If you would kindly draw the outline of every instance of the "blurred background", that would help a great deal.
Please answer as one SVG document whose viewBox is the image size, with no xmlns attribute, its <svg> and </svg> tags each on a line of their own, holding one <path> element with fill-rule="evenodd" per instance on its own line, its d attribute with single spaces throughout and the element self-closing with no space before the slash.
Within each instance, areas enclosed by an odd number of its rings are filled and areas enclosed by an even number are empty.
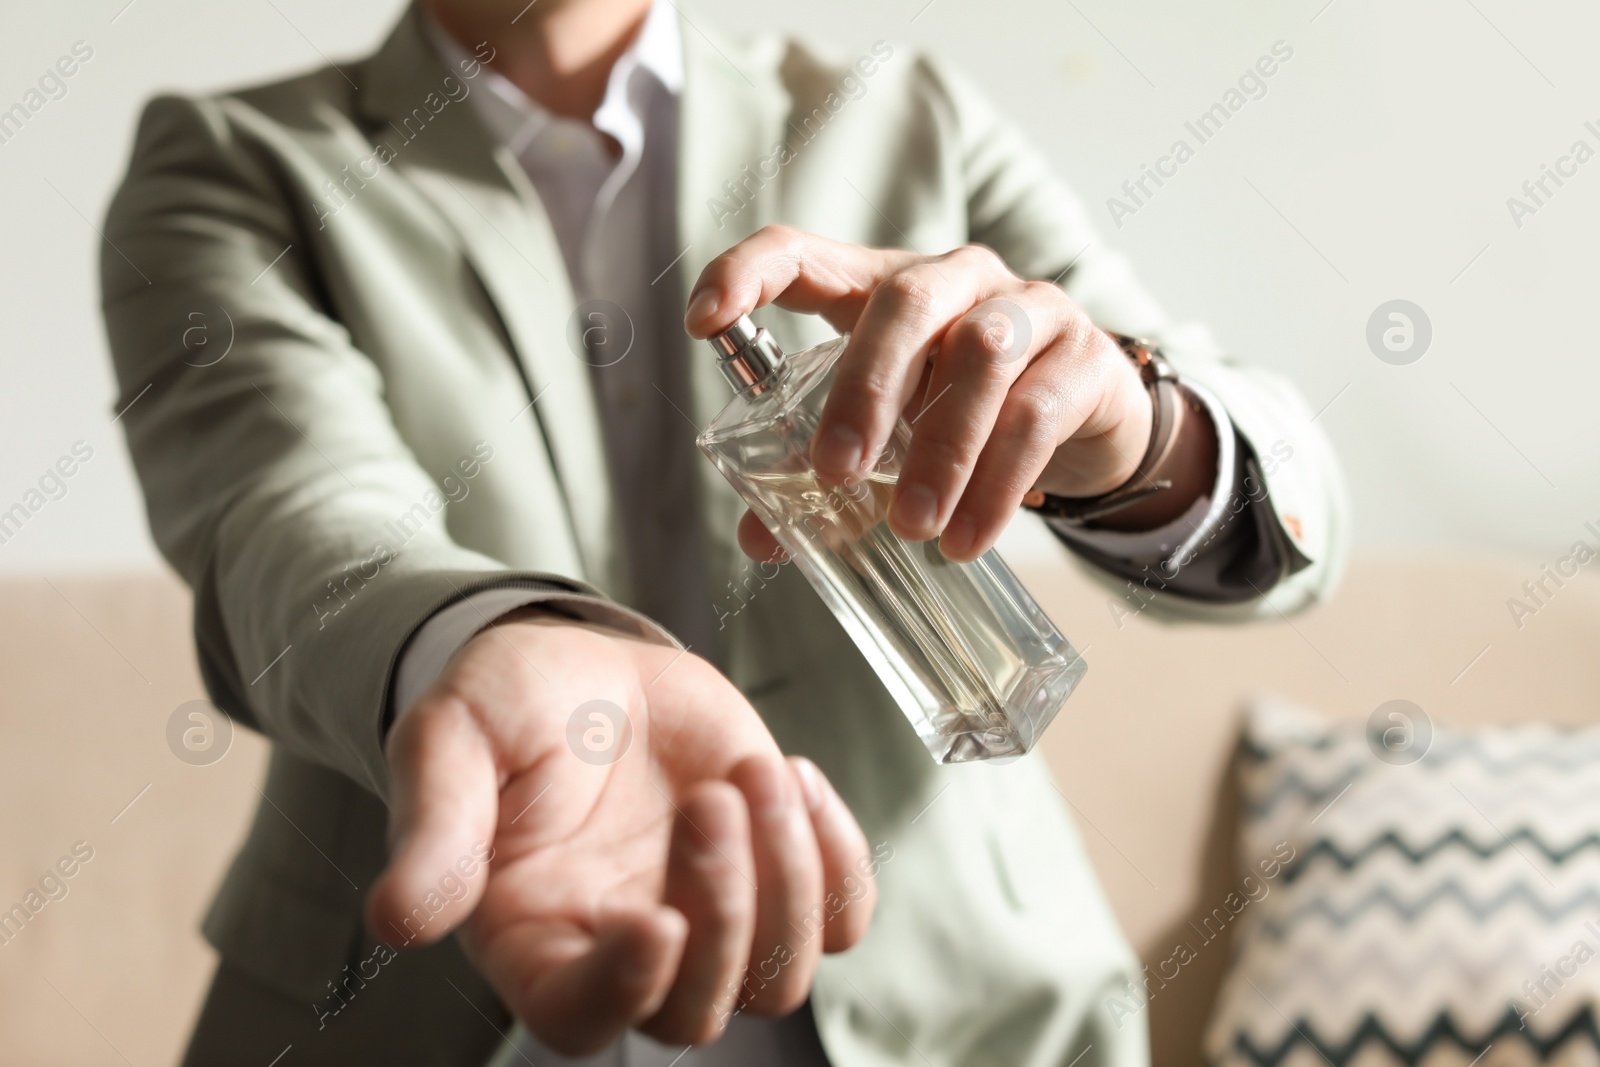
<svg viewBox="0 0 1600 1067">
<path fill-rule="evenodd" d="M 1049 753 L 1132 941 L 1146 953 L 1199 896 L 1219 766 L 1237 734 L 1228 724 L 1242 693 L 1271 687 L 1361 718 L 1385 699 L 1404 695 L 1448 718 L 1584 720 L 1595 688 L 1591 645 L 1600 602 L 1588 571 L 1520 630 L 1506 602 L 1580 539 L 1600 543 L 1600 425 L 1592 414 L 1600 377 L 1594 342 L 1600 191 L 1600 77 L 1589 54 L 1600 30 L 1596 5 L 1480 0 L 1114 3 L 1110 0 L 821 0 L 781 5 L 698 0 L 683 9 L 693 23 L 729 34 L 782 28 L 856 49 L 880 38 L 928 49 L 963 66 L 1037 141 L 1172 313 L 1207 322 L 1226 348 L 1292 378 L 1343 457 L 1355 512 L 1356 558 L 1345 595 L 1304 621 L 1260 628 L 1256 637 L 1166 635 L 1143 621 L 1113 626 L 1098 594 L 1070 581 L 1041 597 L 1096 667 L 1075 716 L 1064 716 Z M 171 710 L 201 695 L 185 645 L 186 605 L 155 554 L 118 426 L 95 286 L 101 216 L 126 160 L 138 108 L 155 91 L 209 92 L 364 54 L 380 42 L 403 6 L 398 0 L 91 1 L 67 5 L 13 5 L 0 41 L 0 120 L 62 56 L 77 56 L 78 70 L 19 127 L 0 126 L 1 513 L 80 441 L 92 451 L 66 488 L 0 545 L 0 588 L 7 589 L 0 815 L 0 907 L 8 907 L 80 838 L 99 849 L 62 900 L 0 952 L 0 1043 L 25 1040 L 27 1062 L 169 1062 L 178 1050 L 208 964 L 194 923 L 256 799 L 259 740 L 237 736 L 226 761 L 207 771 L 169 758 L 164 732 Z M 1279 66 L 1203 145 L 1188 128 L 1268 54 Z M 1188 659 L 1195 671 L 1163 693 L 1115 688 L 1154 651 Z M 1019 522 L 1005 549 L 1030 574 L 1057 569 L 1060 554 L 1043 531 Z M 1123 190 L 1181 138 L 1197 151 L 1143 203 Z M 1199 1024 L 1171 1022 L 1157 1049 L 1179 1063 Z M 1192 712 L 1154 749 L 1141 728 L 1171 725 L 1173 708 Z M 1094 787 L 1115 770 L 1138 805 Z M 1410 343 L 1386 349 L 1382 331 L 1409 323 Z M 1218 660 L 1261 669 L 1206 674 Z M 13 1024 L 48 1035 L 29 1045 Z"/>
<path fill-rule="evenodd" d="M 1600 25 L 1593 5 L 1444 0 L 1394 6 L 1369 0 L 1309 0 L 1305 3 L 907 0 L 762 5 L 696 0 L 690 16 L 726 33 L 785 28 L 854 48 L 880 38 L 930 49 L 962 65 L 1034 136 L 1173 313 L 1205 320 L 1228 348 L 1286 373 L 1297 382 L 1346 461 L 1362 550 L 1505 551 L 1545 560 L 1600 515 L 1600 453 L 1588 402 L 1600 380 L 1600 362 L 1588 357 L 1600 212 L 1600 159 L 1585 165 L 1518 227 L 1506 202 L 1582 138 L 1599 150 L 1600 77 L 1584 52 Z M 69 494 L 0 550 L 0 571 L 155 566 L 137 491 L 118 439 L 94 282 L 101 215 L 126 159 L 138 107 L 155 91 L 203 92 L 297 71 L 375 48 L 402 6 L 397 0 L 257 0 L 224 6 L 181 0 L 19 6 L 0 45 L 0 107 L 9 107 L 78 40 L 94 55 L 0 150 L 5 260 L 0 265 L 0 312 L 7 326 L 5 389 L 0 398 L 0 501 L 11 504 L 80 437 L 97 451 Z M 1118 228 L 1104 203 L 1159 159 L 1194 121 L 1280 40 L 1294 55 L 1194 158 Z M 1366 342 L 1370 315 L 1392 299 L 1414 302 L 1431 322 L 1432 342 L 1418 361 L 1398 367 L 1377 360 Z"/>
</svg>

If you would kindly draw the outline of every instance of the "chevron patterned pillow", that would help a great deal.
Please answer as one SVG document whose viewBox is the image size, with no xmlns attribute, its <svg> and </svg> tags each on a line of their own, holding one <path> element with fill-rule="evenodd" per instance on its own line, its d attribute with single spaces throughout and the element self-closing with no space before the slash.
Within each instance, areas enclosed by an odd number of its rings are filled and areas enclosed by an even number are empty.
<svg viewBox="0 0 1600 1067">
<path fill-rule="evenodd" d="M 1244 809 L 1239 858 L 1247 870 L 1272 873 L 1243 880 L 1247 898 L 1231 893 L 1218 919 L 1234 923 L 1234 958 L 1206 1033 L 1206 1055 L 1215 1067 L 1390 1065 L 1509 1067 L 1524 1064 L 1600 1064 L 1600 728 L 1565 730 L 1533 725 L 1459 732 L 1433 728 L 1421 708 L 1396 700 L 1377 709 L 1367 727 L 1335 725 L 1304 711 L 1266 703 L 1250 711 L 1240 772 Z"/>
</svg>

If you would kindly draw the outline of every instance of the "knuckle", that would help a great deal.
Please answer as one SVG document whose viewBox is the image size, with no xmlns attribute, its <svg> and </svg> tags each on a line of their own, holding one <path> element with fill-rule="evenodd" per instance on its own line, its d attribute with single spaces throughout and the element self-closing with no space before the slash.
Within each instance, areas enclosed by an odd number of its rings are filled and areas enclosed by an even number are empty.
<svg viewBox="0 0 1600 1067">
<path fill-rule="evenodd" d="M 1033 388 L 1014 391 L 1007 400 L 1005 421 L 1009 435 L 1025 443 L 1038 444 L 1054 438 L 1055 432 L 1061 421 L 1061 401 L 1055 393 L 1044 389 Z"/>
<path fill-rule="evenodd" d="M 871 418 L 871 413 L 886 410 L 897 404 L 899 399 L 899 387 L 886 374 L 877 370 L 868 370 L 852 385 L 850 396 L 853 401 L 850 422 L 865 423 Z"/>
<path fill-rule="evenodd" d="M 957 258 L 977 269 L 992 273 L 1011 274 L 1009 268 L 1001 256 L 991 247 L 981 243 L 973 242 L 962 246 L 951 253 Z"/>
<path fill-rule="evenodd" d="M 800 237 L 801 231 L 794 227 L 783 223 L 770 223 L 760 228 L 754 236 L 785 246 L 791 245 Z"/>
<path fill-rule="evenodd" d="M 1043 304 L 1054 302 L 1063 302 L 1067 300 L 1065 292 L 1059 286 L 1047 281 L 1031 279 L 1023 282 L 1021 288 L 1021 294 L 1026 299 Z M 1074 306 L 1074 313 L 1081 315 Z"/>
<path fill-rule="evenodd" d="M 897 273 L 883 283 L 884 297 L 899 314 L 920 318 L 929 316 L 937 304 L 937 292 L 926 272 L 919 267 L 912 267 Z"/>
<path fill-rule="evenodd" d="M 973 449 L 962 442 L 942 433 L 929 433 L 915 443 L 918 464 L 926 472 L 939 474 L 939 481 L 948 481 L 961 478 L 974 464 L 976 458 Z"/>
<path fill-rule="evenodd" d="M 1071 316 L 1064 322 L 1061 332 L 1061 343 L 1071 363 L 1080 365 L 1115 355 L 1118 360 L 1126 362 L 1108 341 L 1106 335 L 1080 312 Z"/>
<path fill-rule="evenodd" d="M 1027 324 L 1013 319 L 1020 309 L 1005 309 L 990 307 L 964 317 L 950 330 L 950 341 L 955 355 L 960 359 L 983 366 L 992 371 L 998 370 L 1015 362 L 1020 353 L 1019 348 L 1026 343 Z"/>
</svg>

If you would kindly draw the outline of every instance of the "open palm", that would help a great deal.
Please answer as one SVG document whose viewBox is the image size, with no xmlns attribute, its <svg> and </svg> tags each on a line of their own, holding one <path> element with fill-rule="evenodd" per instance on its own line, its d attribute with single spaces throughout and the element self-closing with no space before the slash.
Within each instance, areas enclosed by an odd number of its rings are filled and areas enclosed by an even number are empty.
<svg viewBox="0 0 1600 1067">
<path fill-rule="evenodd" d="M 514 1013 L 547 1044 L 568 1055 L 591 1053 L 634 1026 L 663 1041 L 699 1043 L 717 1037 L 737 1002 L 759 1015 L 787 1014 L 806 999 L 820 953 L 849 947 L 864 933 L 873 902 L 866 842 L 853 818 L 814 764 L 784 759 L 752 707 L 715 669 L 691 654 L 548 615 L 497 624 L 476 637 L 391 732 L 393 860 L 369 902 L 372 926 L 389 938 L 448 873 L 472 868 L 462 857 L 487 859 L 488 874 L 468 878 L 415 940 L 427 944 L 463 923 L 466 951 Z"/>
</svg>

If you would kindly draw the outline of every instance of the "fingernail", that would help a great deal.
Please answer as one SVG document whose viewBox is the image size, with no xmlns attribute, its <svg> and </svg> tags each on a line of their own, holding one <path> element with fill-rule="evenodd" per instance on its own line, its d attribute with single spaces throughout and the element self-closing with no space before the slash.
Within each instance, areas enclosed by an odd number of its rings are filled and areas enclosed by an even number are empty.
<svg viewBox="0 0 1600 1067">
<path fill-rule="evenodd" d="M 937 524 L 939 504 L 937 494 L 930 488 L 923 485 L 913 485 L 903 490 L 895 506 L 895 516 L 901 528 L 915 534 L 932 535 Z"/>
<path fill-rule="evenodd" d="M 808 810 L 815 812 L 821 809 L 824 799 L 824 793 L 820 770 L 809 759 L 799 758 L 794 763 L 802 792 Z"/>
<path fill-rule="evenodd" d="M 970 516 L 956 515 L 945 528 L 940 540 L 941 552 L 948 557 L 955 556 L 966 557 L 969 553 L 977 537 L 976 524 Z"/>
<path fill-rule="evenodd" d="M 825 473 L 844 474 L 855 473 L 860 466 L 864 449 L 864 440 L 854 429 L 843 425 L 834 425 L 819 439 L 813 449 L 812 460 L 816 467 Z"/>
<path fill-rule="evenodd" d="M 716 312 L 720 303 L 719 295 L 714 288 L 706 288 L 701 290 L 693 295 L 688 306 L 685 318 L 685 323 L 692 323 L 700 321 Z"/>
</svg>

